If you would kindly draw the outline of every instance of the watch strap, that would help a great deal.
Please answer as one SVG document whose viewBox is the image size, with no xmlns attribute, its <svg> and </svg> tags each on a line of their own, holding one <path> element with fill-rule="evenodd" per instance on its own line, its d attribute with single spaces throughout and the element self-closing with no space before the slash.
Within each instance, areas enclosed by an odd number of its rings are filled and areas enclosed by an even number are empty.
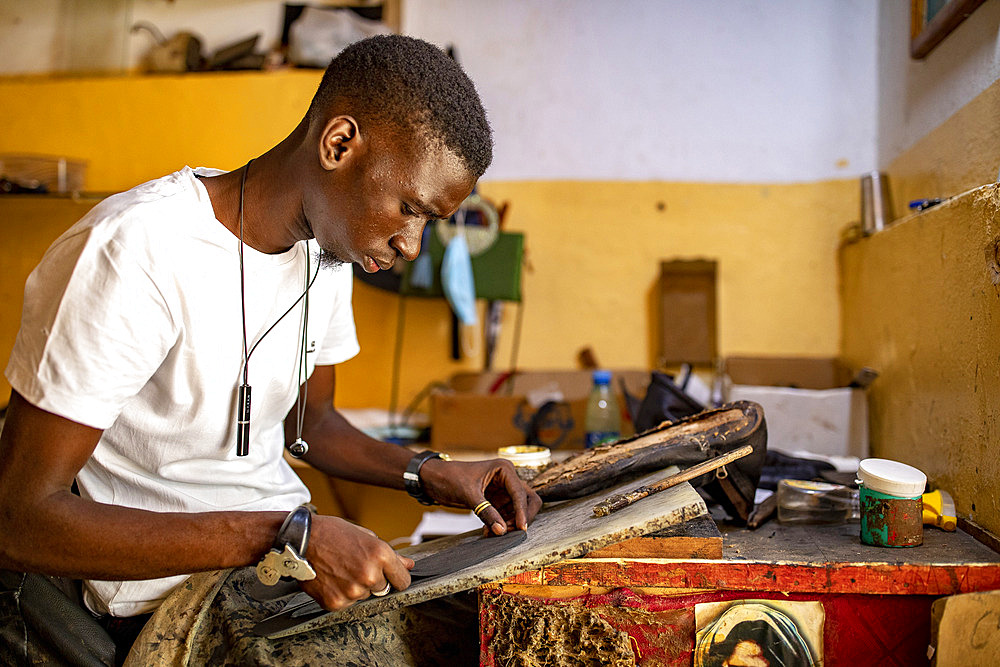
<svg viewBox="0 0 1000 667">
<path fill-rule="evenodd" d="M 406 470 L 403 475 L 404 481 L 404 486 L 407 493 L 416 499 L 421 503 L 427 505 L 432 505 L 436 503 L 427 493 L 420 477 L 420 470 L 427 461 L 434 458 L 440 458 L 444 460 L 448 460 L 447 456 L 439 452 L 435 452 L 430 450 L 426 450 L 413 456 L 409 462 Z"/>
<path fill-rule="evenodd" d="M 305 557 L 308 545 L 311 527 L 311 521 L 314 510 L 310 504 L 304 504 L 297 507 L 287 515 L 278 532 L 274 541 L 273 548 L 281 552 L 286 544 L 291 545 L 300 557 Z"/>
</svg>

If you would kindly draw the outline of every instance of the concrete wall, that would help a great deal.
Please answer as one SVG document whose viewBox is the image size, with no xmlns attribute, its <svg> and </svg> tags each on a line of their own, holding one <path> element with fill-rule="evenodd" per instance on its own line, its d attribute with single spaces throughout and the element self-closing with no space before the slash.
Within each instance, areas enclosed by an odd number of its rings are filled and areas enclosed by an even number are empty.
<svg viewBox="0 0 1000 667">
<path fill-rule="evenodd" d="M 487 180 L 649 180 L 699 182 L 806 182 L 855 176 L 875 165 L 877 102 L 876 4 L 863 0 L 804 2 L 781 0 L 759 3 L 643 0 L 625 3 L 596 0 L 407 0 L 403 7 L 403 30 L 440 45 L 453 44 L 460 60 L 477 83 L 497 130 L 497 156 Z"/>
</svg>

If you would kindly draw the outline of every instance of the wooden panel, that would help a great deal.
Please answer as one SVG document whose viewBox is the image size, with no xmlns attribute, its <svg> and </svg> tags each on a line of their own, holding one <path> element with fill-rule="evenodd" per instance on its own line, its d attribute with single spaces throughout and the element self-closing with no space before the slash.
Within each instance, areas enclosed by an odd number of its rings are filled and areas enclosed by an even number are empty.
<svg viewBox="0 0 1000 667">
<path fill-rule="evenodd" d="M 1000 564 L 906 564 L 898 565 L 865 563 L 807 564 L 782 564 L 755 562 L 709 561 L 680 562 L 668 559 L 625 560 L 621 559 L 572 559 L 542 568 L 541 572 L 513 576 L 505 581 L 518 584 L 535 583 L 558 586 L 703 588 L 746 591 L 769 590 L 820 593 L 847 593 L 944 595 L 981 590 L 1000 590 Z"/>
<path fill-rule="evenodd" d="M 817 595 L 763 591 L 689 591 L 687 595 L 663 596 L 637 589 L 614 589 L 588 594 L 572 599 L 509 592 L 486 586 L 480 592 L 480 636 L 481 664 L 561 664 L 578 639 L 573 632 L 582 626 L 591 630 L 603 624 L 605 633 L 625 632 L 624 645 L 629 647 L 636 665 L 690 667 L 693 657 L 695 623 L 694 606 L 701 603 L 744 600 L 821 601 L 827 618 L 823 629 L 824 665 L 878 665 L 882 667 L 904 667 L 927 664 L 926 652 L 930 635 L 930 609 L 933 598 L 928 596 L 846 595 Z M 544 643 L 536 633 L 518 631 L 530 626 L 545 628 Z M 525 647 L 535 638 L 529 660 Z M 519 655 L 510 661 L 510 653 Z"/>
<path fill-rule="evenodd" d="M 538 571 L 523 573 L 505 580 L 505 584 L 600 587 L 706 588 L 743 591 L 768 590 L 791 592 L 938 595 L 1000 589 L 1000 555 L 961 531 L 950 533 L 930 528 L 924 530 L 924 545 L 914 548 L 882 548 L 860 543 L 857 524 L 834 526 L 785 526 L 775 523 L 756 531 L 743 529 L 724 531 L 724 561 L 693 561 L 660 559 L 577 559 L 551 564 Z"/>
<path fill-rule="evenodd" d="M 633 538 L 590 552 L 587 558 L 678 558 L 701 559 L 721 559 L 723 552 L 723 537 L 712 518 L 707 516 L 688 521 L 683 524 L 664 529 L 648 535 Z"/>
</svg>

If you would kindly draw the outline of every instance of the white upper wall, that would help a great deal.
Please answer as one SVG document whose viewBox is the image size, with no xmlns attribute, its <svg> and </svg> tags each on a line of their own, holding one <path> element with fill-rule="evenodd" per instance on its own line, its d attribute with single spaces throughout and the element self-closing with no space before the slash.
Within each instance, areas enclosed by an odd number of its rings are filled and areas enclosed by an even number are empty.
<svg viewBox="0 0 1000 667">
<path fill-rule="evenodd" d="M 493 180 L 564 179 L 619 179 L 734 182 L 795 182 L 854 176 L 890 162 L 1000 76 L 1000 2 L 987 2 L 922 62 L 908 59 L 908 0 L 630 0 L 402 0 L 404 31 L 439 44 L 456 46 L 458 57 L 477 83 L 496 130 L 496 159 L 486 178 Z M 98 63 L 121 69 L 135 66 L 150 43 L 148 35 L 127 33 L 137 21 L 151 21 L 167 36 L 184 29 L 200 35 L 207 53 L 255 32 L 263 33 L 261 45 L 268 48 L 279 38 L 282 0 L 5 0 L 0 3 L 0 74 L 86 69 Z"/>
<path fill-rule="evenodd" d="M 877 123 L 876 58 L 876 5 L 868 0 L 771 0 L 767 2 L 663 0 L 404 0 L 403 31 L 441 45 L 455 44 L 458 58 L 476 82 L 496 130 L 496 155 L 486 179 L 603 179 L 750 182 L 791 182 L 853 176 L 874 167 Z"/>
</svg>

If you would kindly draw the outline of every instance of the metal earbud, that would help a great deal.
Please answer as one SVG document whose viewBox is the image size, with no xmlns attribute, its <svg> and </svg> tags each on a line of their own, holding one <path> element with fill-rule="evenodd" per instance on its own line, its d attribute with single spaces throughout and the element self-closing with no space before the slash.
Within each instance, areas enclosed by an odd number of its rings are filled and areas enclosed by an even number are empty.
<svg viewBox="0 0 1000 667">
<path fill-rule="evenodd" d="M 308 452 L 309 446 L 300 436 L 296 441 L 287 447 L 288 450 L 291 455 L 296 458 L 300 458 Z"/>
</svg>

